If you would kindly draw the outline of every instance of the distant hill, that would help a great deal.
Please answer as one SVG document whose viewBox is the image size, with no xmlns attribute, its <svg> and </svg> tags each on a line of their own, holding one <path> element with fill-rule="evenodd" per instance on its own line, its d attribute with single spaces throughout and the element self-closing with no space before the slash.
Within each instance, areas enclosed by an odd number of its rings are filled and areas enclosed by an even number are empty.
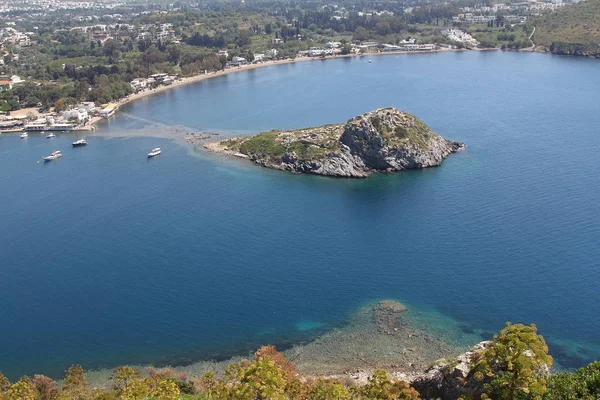
<svg viewBox="0 0 600 400">
<path fill-rule="evenodd" d="M 593 56 L 600 57 L 600 0 L 588 0 L 572 6 L 567 6 L 555 12 L 542 16 L 535 22 L 536 30 L 533 39 L 536 44 L 555 54 L 582 56 Z"/>
</svg>

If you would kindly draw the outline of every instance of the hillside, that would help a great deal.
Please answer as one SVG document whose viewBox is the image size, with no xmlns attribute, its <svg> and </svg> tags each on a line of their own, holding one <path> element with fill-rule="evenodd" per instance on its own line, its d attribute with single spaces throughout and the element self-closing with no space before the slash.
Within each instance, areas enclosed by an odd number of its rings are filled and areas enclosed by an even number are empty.
<svg viewBox="0 0 600 400">
<path fill-rule="evenodd" d="M 463 148 L 463 144 L 448 140 L 435 133 L 422 121 L 410 114 L 393 108 L 383 108 L 360 115 L 351 119 L 345 124 L 332 125 L 288 131 L 277 131 L 265 132 L 249 138 L 232 139 L 207 145 L 209 149 L 247 158 L 260 165 L 270 168 L 295 172 L 340 177 L 365 177 L 375 171 L 388 172 L 425 168 L 439 165 L 450 154 Z"/>
<path fill-rule="evenodd" d="M 535 23 L 536 29 L 533 40 L 540 47 L 555 54 L 582 56 L 593 56 L 600 57 L 600 0 L 588 0 L 575 5 L 565 7 L 555 12 L 540 17 Z"/>
</svg>

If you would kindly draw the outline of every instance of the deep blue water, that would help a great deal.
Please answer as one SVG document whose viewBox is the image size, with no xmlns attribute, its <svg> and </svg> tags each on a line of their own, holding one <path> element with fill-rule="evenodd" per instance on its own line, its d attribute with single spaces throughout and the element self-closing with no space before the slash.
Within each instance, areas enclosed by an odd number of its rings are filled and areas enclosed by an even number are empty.
<svg viewBox="0 0 600 400">
<path fill-rule="evenodd" d="M 250 132 L 342 122 L 352 116 L 379 107 L 394 106 L 415 114 L 444 136 L 467 143 L 467 151 L 449 157 L 440 168 L 351 181 L 288 174 L 206 154 L 196 154 L 172 139 L 90 137 L 87 148 L 70 149 L 71 135 L 50 140 L 34 135 L 23 141 L 15 135 L 0 135 L 0 369 L 10 377 L 35 373 L 57 374 L 75 361 L 91 369 L 127 363 L 183 363 L 250 350 L 262 343 L 304 341 L 313 334 L 304 328 L 323 324 L 323 329 L 342 323 L 360 305 L 378 298 L 397 298 L 423 310 L 433 310 L 459 322 L 465 331 L 497 331 L 505 321 L 536 323 L 562 366 L 576 367 L 600 357 L 600 174 L 598 170 L 600 147 L 599 61 L 494 51 L 377 57 L 315 61 L 242 72 L 180 88 L 137 101 L 99 130 L 102 135 L 164 129 L 141 120 L 222 132 Z M 58 147 L 66 156 L 45 165 L 36 161 Z M 155 145 L 164 148 L 161 157 L 147 161 L 144 154 Z"/>
</svg>

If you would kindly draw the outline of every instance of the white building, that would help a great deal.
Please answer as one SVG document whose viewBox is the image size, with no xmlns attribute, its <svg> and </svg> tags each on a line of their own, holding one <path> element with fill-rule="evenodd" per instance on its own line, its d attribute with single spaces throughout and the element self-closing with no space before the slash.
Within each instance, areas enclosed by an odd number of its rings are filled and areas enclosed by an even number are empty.
<svg viewBox="0 0 600 400">
<path fill-rule="evenodd" d="M 84 123 L 88 121 L 89 120 L 89 116 L 88 111 L 84 109 L 75 108 L 66 111 L 63 113 L 63 117 L 68 120 L 75 120 L 79 123 Z"/>
<path fill-rule="evenodd" d="M 145 78 L 136 78 L 130 82 L 130 84 L 133 90 L 137 91 L 145 89 L 147 86 L 147 79 Z"/>
<path fill-rule="evenodd" d="M 236 56 L 232 58 L 232 64 L 235 65 L 245 64 L 247 62 L 245 58 L 243 57 Z"/>
<path fill-rule="evenodd" d="M 264 60 L 265 58 L 265 54 L 260 53 L 258 54 L 254 54 L 254 57 L 253 62 L 259 62 Z"/>
</svg>

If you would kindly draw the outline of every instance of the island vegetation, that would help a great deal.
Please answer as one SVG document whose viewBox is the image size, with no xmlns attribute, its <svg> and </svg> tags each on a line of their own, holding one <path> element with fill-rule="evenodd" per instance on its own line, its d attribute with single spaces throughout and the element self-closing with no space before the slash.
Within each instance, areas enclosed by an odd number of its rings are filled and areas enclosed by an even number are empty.
<svg viewBox="0 0 600 400">
<path fill-rule="evenodd" d="M 210 150 L 226 153 L 249 159 L 262 166 L 294 172 L 340 177 L 365 177 L 375 171 L 388 172 L 425 168 L 439 165 L 448 155 L 463 148 L 463 144 L 445 139 L 434 132 L 422 121 L 411 114 L 392 108 L 382 108 L 352 118 L 345 124 L 332 125 L 289 131 L 276 131 L 264 132 L 252 137 L 231 139 L 204 145 Z"/>
<path fill-rule="evenodd" d="M 252 359 L 230 364 L 224 373 L 209 372 L 199 377 L 189 377 L 169 368 L 139 370 L 128 366 L 116 367 L 104 387 L 91 387 L 81 366 L 75 365 L 66 370 L 64 380 L 57 382 L 44 375 L 26 376 L 12 382 L 0 373 L 0 400 L 140 400 L 145 399 L 184 400 L 228 399 L 251 400 L 402 400 L 439 398 L 444 399 L 544 400 L 597 399 L 600 395 L 600 362 L 595 362 L 574 372 L 551 373 L 552 360 L 544 338 L 538 334 L 536 325 L 508 324 L 490 341 L 482 343 L 469 352 L 454 359 L 440 360 L 422 374 L 407 382 L 383 370 L 375 370 L 363 384 L 332 377 L 299 376 L 293 363 L 272 346 L 261 347 Z"/>
</svg>

